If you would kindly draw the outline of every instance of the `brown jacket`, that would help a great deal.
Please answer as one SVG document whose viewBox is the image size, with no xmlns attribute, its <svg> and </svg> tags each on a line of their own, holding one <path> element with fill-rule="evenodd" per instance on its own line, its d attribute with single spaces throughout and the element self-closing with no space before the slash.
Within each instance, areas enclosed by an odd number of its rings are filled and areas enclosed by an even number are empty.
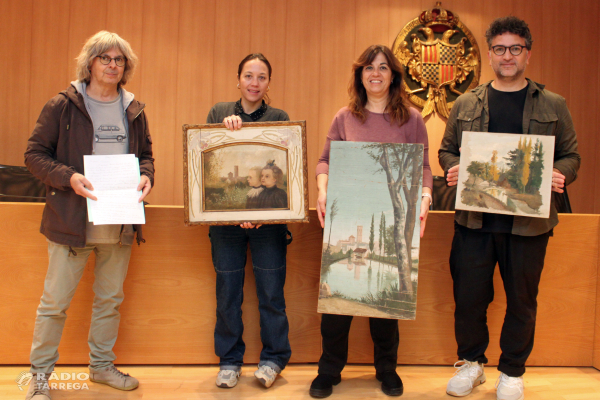
<svg viewBox="0 0 600 400">
<path fill-rule="evenodd" d="M 83 156 L 93 154 L 93 124 L 84 104 L 83 96 L 71 85 L 67 90 L 63 91 L 46 103 L 38 119 L 25 151 L 25 163 L 30 172 L 46 185 L 46 204 L 43 213 L 40 232 L 53 242 L 76 247 L 83 247 L 86 243 L 86 199 L 76 194 L 71 188 L 70 179 L 75 172 L 84 174 Z M 129 127 L 129 150 L 139 159 L 140 173 L 147 176 L 154 186 L 154 168 L 152 154 L 152 142 L 144 109 L 145 105 L 134 99 L 126 110 Z M 141 226 L 135 225 L 138 243 L 143 240 Z M 132 238 L 124 238 L 123 243 L 132 242 Z"/>
</svg>

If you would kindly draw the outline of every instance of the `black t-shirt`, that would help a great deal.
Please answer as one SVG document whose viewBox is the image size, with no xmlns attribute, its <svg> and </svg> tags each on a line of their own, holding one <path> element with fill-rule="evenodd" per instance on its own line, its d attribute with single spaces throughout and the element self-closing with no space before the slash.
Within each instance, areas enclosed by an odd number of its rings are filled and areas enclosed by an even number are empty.
<svg viewBox="0 0 600 400">
<path fill-rule="evenodd" d="M 488 95 L 489 117 L 488 131 L 498 133 L 510 133 L 523 134 L 523 114 L 528 85 L 524 88 L 515 92 L 505 92 L 494 89 L 490 83 L 488 90 Z M 514 219 L 514 216 L 510 215 L 483 213 L 482 228 L 480 229 L 484 232 L 511 233 Z"/>
<path fill-rule="evenodd" d="M 510 133 L 523 134 L 523 114 L 528 86 L 516 92 L 505 92 L 494 89 L 490 83 L 488 92 L 489 122 L 488 131 L 498 133 Z"/>
</svg>

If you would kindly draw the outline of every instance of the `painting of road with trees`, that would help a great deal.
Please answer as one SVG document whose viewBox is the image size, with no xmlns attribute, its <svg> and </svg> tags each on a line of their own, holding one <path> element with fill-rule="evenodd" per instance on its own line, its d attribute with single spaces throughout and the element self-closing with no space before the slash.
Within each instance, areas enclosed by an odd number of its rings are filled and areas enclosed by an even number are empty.
<svg viewBox="0 0 600 400">
<path fill-rule="evenodd" d="M 554 148 L 554 136 L 544 136 L 475 132 L 463 132 L 456 204 L 456 209 L 511 215 L 522 215 L 532 217 L 548 218 L 550 210 L 552 168 Z"/>
</svg>

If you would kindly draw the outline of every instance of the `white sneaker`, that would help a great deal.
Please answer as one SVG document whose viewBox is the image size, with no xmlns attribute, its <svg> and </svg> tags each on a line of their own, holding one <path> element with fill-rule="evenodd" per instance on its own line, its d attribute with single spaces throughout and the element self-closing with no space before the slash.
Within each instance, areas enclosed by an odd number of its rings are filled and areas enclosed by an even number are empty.
<svg viewBox="0 0 600 400">
<path fill-rule="evenodd" d="M 238 379 L 240 375 L 240 371 L 232 370 L 226 370 L 224 369 L 219 371 L 216 381 L 216 386 L 223 388 L 232 388 L 236 386 L 238 382 Z"/>
<path fill-rule="evenodd" d="M 465 360 L 461 360 L 454 364 L 454 366 L 457 370 L 452 378 L 448 381 L 446 393 L 453 396 L 460 397 L 470 394 L 473 388 L 485 382 L 486 378 L 484 371 L 484 365 L 480 364 L 476 361 L 472 362 Z M 464 363 L 459 366 L 456 365 L 460 363 Z"/>
<path fill-rule="evenodd" d="M 524 400 L 524 386 L 523 377 L 510 377 L 502 372 L 497 381 L 495 386 L 497 390 L 497 400 Z"/>
<path fill-rule="evenodd" d="M 266 365 L 262 365 L 256 370 L 254 374 L 257 379 L 267 388 L 271 386 L 275 380 L 278 374 L 274 369 Z"/>
</svg>

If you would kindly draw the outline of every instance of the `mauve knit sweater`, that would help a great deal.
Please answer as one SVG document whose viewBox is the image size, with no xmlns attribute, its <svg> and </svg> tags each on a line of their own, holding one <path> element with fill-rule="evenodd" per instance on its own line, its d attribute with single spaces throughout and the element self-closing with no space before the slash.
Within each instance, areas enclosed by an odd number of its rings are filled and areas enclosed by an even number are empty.
<svg viewBox="0 0 600 400">
<path fill-rule="evenodd" d="M 395 123 L 390 125 L 388 114 L 367 112 L 367 118 L 363 124 L 349 112 L 348 107 L 343 107 L 335 116 L 329 130 L 326 143 L 316 169 L 316 174 L 328 174 L 329 168 L 330 141 L 339 141 L 370 142 L 393 143 L 420 143 L 424 145 L 423 173 L 423 186 L 432 188 L 433 179 L 429 162 L 428 147 L 428 138 L 425 124 L 421 115 L 417 110 L 411 107 L 409 120 L 400 127 Z"/>
</svg>

